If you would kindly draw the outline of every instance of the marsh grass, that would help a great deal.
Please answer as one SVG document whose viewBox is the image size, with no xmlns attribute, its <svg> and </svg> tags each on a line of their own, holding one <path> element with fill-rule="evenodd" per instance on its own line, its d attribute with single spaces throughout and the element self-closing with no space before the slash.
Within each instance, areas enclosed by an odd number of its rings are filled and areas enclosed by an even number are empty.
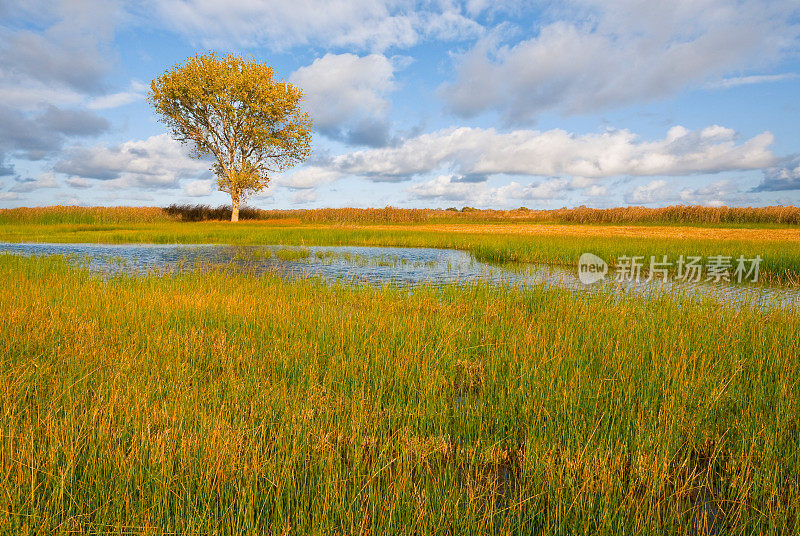
<svg viewBox="0 0 800 536">
<path fill-rule="evenodd" d="M 287 226 L 250 222 L 228 223 L 206 222 L 197 223 L 162 222 L 89 226 L 85 225 L 0 225 L 0 241 L 138 243 L 177 244 L 193 244 L 212 243 L 238 245 L 333 246 L 341 245 L 449 248 L 469 251 L 480 261 L 490 263 L 537 263 L 566 266 L 575 266 L 581 254 L 588 251 L 596 254 L 613 265 L 620 256 L 642 256 L 648 263 L 651 255 L 659 259 L 666 254 L 673 262 L 681 255 L 687 256 L 696 255 L 706 258 L 717 255 L 752 258 L 759 254 L 763 260 L 760 267 L 761 279 L 767 283 L 797 286 L 800 282 L 800 248 L 797 243 L 762 239 L 697 239 L 668 236 L 641 237 L 553 235 L 498 233 L 483 230 L 451 232 L 417 229 L 412 226 L 394 229 L 365 226 L 357 227 Z"/>
<path fill-rule="evenodd" d="M 299 260 L 308 259 L 311 255 L 309 250 L 305 248 L 283 248 L 275 251 L 275 256 L 279 259 L 283 261 L 297 261 Z"/>
<path fill-rule="evenodd" d="M 645 262 L 666 255 L 674 262 L 680 255 L 708 257 L 718 255 L 752 258 L 760 254 L 762 280 L 770 284 L 800 286 L 800 248 L 795 240 L 784 242 L 769 236 L 770 227 L 796 227 L 800 221 L 800 207 L 743 208 L 679 206 L 650 209 L 635 207 L 596 210 L 583 207 L 545 211 L 518 210 L 508 211 L 474 210 L 461 211 L 422 209 L 324 209 L 289 211 L 263 211 L 253 208 L 249 217 L 262 220 L 237 223 L 177 221 L 192 207 L 186 204 L 186 210 L 164 211 L 156 207 L 49 207 L 0 210 L 0 241 L 139 243 L 221 243 L 237 245 L 273 244 L 290 246 L 337 245 L 451 248 L 469 251 L 480 261 L 491 263 L 537 263 L 574 266 L 583 252 L 594 252 L 612 265 L 622 256 L 642 256 Z M 602 229 L 604 224 L 653 225 L 659 224 L 674 225 L 675 233 L 667 226 L 660 235 L 634 236 L 593 234 L 584 236 L 570 232 L 571 224 L 598 224 L 592 229 Z M 762 228 L 760 238 L 726 233 L 724 238 L 707 233 L 692 237 L 682 236 L 680 225 L 699 225 Z M 502 225 L 480 226 L 481 221 L 495 224 L 549 222 L 564 223 L 564 234 L 520 233 L 520 229 L 504 229 Z M 463 224 L 452 228 L 430 229 L 423 225 L 430 222 Z M 386 223 L 403 225 L 380 227 Z M 198 205 L 200 213 L 208 207 Z"/>
<path fill-rule="evenodd" d="M 800 316 L 797 311 L 722 307 L 716 302 L 574 294 L 540 288 L 518 293 L 484 286 L 404 289 L 328 285 L 312 280 L 289 282 L 218 270 L 167 276 L 101 278 L 58 259 L 38 259 L 0 255 L 0 416 L 0 532 L 7 534 L 75 533 L 300 534 L 689 534 L 709 513 L 703 501 L 712 496 L 719 534 L 797 534 L 800 510 L 799 349 Z"/>
<path fill-rule="evenodd" d="M 546 222 L 592 224 L 626 224 L 719 225 L 737 226 L 742 225 L 800 226 L 800 207 L 790 206 L 748 207 L 711 207 L 691 205 L 676 205 L 657 208 L 633 207 L 620 207 L 605 209 L 595 209 L 584 206 L 551 210 L 533 210 L 523 207 L 512 210 L 484 210 L 465 207 L 461 209 L 408 209 L 391 207 L 362 209 L 354 208 L 330 208 L 291 210 L 264 210 L 251 207 L 240 208 L 240 218 L 255 220 L 288 220 L 300 223 L 347 223 L 370 224 L 406 223 Z M 187 222 L 230 220 L 232 208 L 228 205 L 213 207 L 206 205 L 173 204 L 167 207 L 91 207 L 61 206 L 0 209 L 0 224 L 77 224 L 148 222 L 181 220 Z"/>
<path fill-rule="evenodd" d="M 597 224 L 660 224 L 683 225 L 695 224 L 718 225 L 800 225 L 800 207 L 788 206 L 756 207 L 711 207 L 687 205 L 677 205 L 657 208 L 633 207 L 620 207 L 605 209 L 595 209 L 584 206 L 551 210 L 533 210 L 523 207 L 512 210 L 486 210 L 464 207 L 460 210 L 454 209 L 406 209 L 391 207 L 368 209 L 344 208 L 326 208 L 303 210 L 278 210 L 260 211 L 260 217 L 266 219 L 291 218 L 310 223 L 443 223 L 476 222 L 543 222 Z"/>
<path fill-rule="evenodd" d="M 26 207 L 10 209 L 0 209 L 0 224 L 25 225 L 89 224 L 151 223 L 158 222 L 175 221 L 161 207 L 89 207 L 67 206 L 50 206 L 48 207 Z"/>
</svg>

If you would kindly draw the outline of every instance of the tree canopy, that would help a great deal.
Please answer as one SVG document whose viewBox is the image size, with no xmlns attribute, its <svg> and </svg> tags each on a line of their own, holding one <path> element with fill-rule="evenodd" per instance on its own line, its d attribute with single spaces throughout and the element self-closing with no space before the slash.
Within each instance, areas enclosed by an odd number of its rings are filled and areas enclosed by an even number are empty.
<svg viewBox="0 0 800 536">
<path fill-rule="evenodd" d="M 261 191 L 267 186 L 272 175 L 305 160 L 310 154 L 312 120 L 301 106 L 303 95 L 301 88 L 274 78 L 273 71 L 269 66 L 234 54 L 218 57 L 213 52 L 195 56 L 169 70 L 152 82 L 148 99 L 177 140 L 191 144 L 193 156 L 201 158 L 211 156 L 215 161 L 211 169 L 216 175 L 219 189 L 230 194 L 233 208 L 232 221 L 237 221 L 239 203 L 249 195 Z"/>
</svg>

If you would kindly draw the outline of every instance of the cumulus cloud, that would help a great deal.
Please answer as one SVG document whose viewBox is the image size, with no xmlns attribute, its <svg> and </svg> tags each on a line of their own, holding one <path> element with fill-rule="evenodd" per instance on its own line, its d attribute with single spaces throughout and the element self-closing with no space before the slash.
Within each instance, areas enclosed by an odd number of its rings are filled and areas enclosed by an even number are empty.
<svg viewBox="0 0 800 536">
<path fill-rule="evenodd" d="M 31 21 L 44 29 L 40 31 L 25 29 L 11 30 L 11 26 L 0 28 L 0 69 L 7 78 L 37 82 L 46 86 L 54 84 L 82 92 L 95 92 L 101 90 L 104 77 L 110 69 L 111 64 L 102 47 L 112 38 L 115 24 L 121 13 L 120 3 L 114 1 L 96 2 L 78 0 L 74 1 L 40 1 L 18 3 L 9 8 L 6 19 Z"/>
<path fill-rule="evenodd" d="M 56 163 L 54 167 L 55 171 L 80 178 L 109 181 L 111 187 L 126 188 L 136 187 L 149 188 L 177 188 L 181 179 L 201 179 L 210 176 L 209 162 L 191 158 L 185 146 L 164 133 L 141 140 L 128 141 L 112 147 L 100 145 L 72 148 L 65 157 Z"/>
<path fill-rule="evenodd" d="M 329 183 L 341 178 L 342 174 L 336 170 L 318 166 L 307 166 L 289 174 L 280 176 L 275 180 L 276 184 L 295 190 L 312 189 L 326 183 Z"/>
<path fill-rule="evenodd" d="M 660 179 L 649 182 L 645 184 L 636 186 L 625 197 L 625 201 L 629 204 L 642 205 L 668 202 L 674 193 L 665 180 Z"/>
<path fill-rule="evenodd" d="M 623 199 L 627 203 L 633 205 L 643 205 L 662 206 L 676 204 L 703 205 L 708 206 L 724 206 L 747 205 L 753 203 L 753 199 L 748 197 L 737 181 L 730 179 L 723 179 L 699 186 L 679 188 L 674 184 L 661 179 L 637 185 L 626 193 Z"/>
<path fill-rule="evenodd" d="M 104 118 L 86 110 L 61 109 L 51 105 L 47 106 L 35 113 L 25 113 L 8 106 L 0 106 L 0 154 L 19 154 L 28 159 L 40 159 L 61 148 L 68 138 L 74 136 L 95 136 L 107 130 L 110 125 Z"/>
<path fill-rule="evenodd" d="M 313 202 L 317 199 L 317 195 L 316 191 L 307 189 L 305 190 L 299 190 L 292 194 L 291 199 L 292 204 L 304 204 Z"/>
<path fill-rule="evenodd" d="M 104 90 L 104 80 L 112 65 L 105 47 L 111 42 L 115 24 L 120 12 L 119 4 L 114 1 L 99 3 L 81 0 L 33 0 L 29 2 L 9 3 L 4 13 L 4 23 L 0 30 L 0 144 L 0 154 L 10 158 L 18 157 L 36 160 L 52 156 L 73 136 L 95 136 L 109 129 L 109 122 L 81 106 Z"/>
<path fill-rule="evenodd" d="M 47 106 L 44 112 L 36 119 L 42 128 L 62 134 L 68 135 L 85 136 L 92 136 L 97 135 L 105 131 L 110 127 L 109 123 L 106 119 L 86 110 L 82 110 L 60 109 L 54 106 Z"/>
<path fill-rule="evenodd" d="M 365 176 L 376 181 L 400 181 L 442 168 L 447 168 L 460 174 L 484 176 L 491 175 L 571 176 L 589 178 L 600 178 L 627 175 L 649 176 L 656 175 L 674 176 L 748 169 L 760 169 L 773 164 L 775 159 L 769 148 L 774 136 L 766 132 L 738 144 L 735 132 L 717 125 L 693 132 L 677 125 L 670 129 L 664 139 L 653 141 L 641 141 L 629 130 L 612 130 L 596 134 L 575 135 L 559 129 L 546 131 L 520 130 L 502 134 L 494 129 L 468 128 L 452 128 L 411 138 L 394 147 L 358 151 L 334 157 L 331 162 L 333 168 L 341 172 Z"/>
<path fill-rule="evenodd" d="M 762 181 L 753 191 L 760 192 L 800 190 L 800 156 L 794 156 L 785 159 L 778 165 L 764 171 L 764 177 Z"/>
<path fill-rule="evenodd" d="M 440 175 L 434 179 L 409 186 L 406 190 L 412 197 L 422 199 L 442 198 L 447 200 L 460 201 L 468 199 L 475 198 L 485 195 L 487 189 L 484 184 L 472 184 L 458 181 L 451 175 Z"/>
<path fill-rule="evenodd" d="M 511 202 L 530 201 L 541 204 L 566 199 L 571 192 L 580 191 L 585 195 L 592 197 L 605 194 L 605 189 L 596 185 L 593 181 L 582 178 L 570 179 L 555 177 L 526 184 L 515 181 L 500 186 L 489 186 L 486 182 L 478 183 L 463 182 L 458 175 L 440 175 L 433 179 L 413 184 L 406 188 L 406 192 L 414 199 L 453 201 L 466 203 L 483 207 L 507 205 Z"/>
<path fill-rule="evenodd" d="M 457 175 L 440 175 L 433 179 L 411 185 L 405 189 L 412 199 L 435 200 L 464 203 L 482 207 L 503 205 L 507 202 L 507 194 L 522 188 L 516 181 L 508 185 L 497 187 L 490 187 L 485 182 L 477 183 L 463 182 Z"/>
<path fill-rule="evenodd" d="M 739 184 L 730 179 L 723 179 L 704 186 L 693 188 L 686 188 L 679 191 L 680 202 L 686 204 L 698 204 L 710 206 L 725 206 L 744 205 L 751 204 L 753 200 L 746 195 L 741 189 Z"/>
<path fill-rule="evenodd" d="M 0 153 L 0 176 L 6 176 L 14 174 L 14 168 L 12 165 L 5 163 L 5 155 Z"/>
<path fill-rule="evenodd" d="M 394 66 L 390 60 L 378 53 L 361 57 L 348 53 L 344 54 L 329 54 L 317 59 L 310 65 L 299 69 L 291 75 L 290 81 L 302 88 L 316 128 L 324 135 L 350 143 L 372 146 L 384 146 L 389 142 L 390 128 L 386 118 L 390 105 L 385 96 L 394 89 Z"/>
<path fill-rule="evenodd" d="M 34 178 L 32 177 L 16 177 L 14 181 L 16 183 L 8 190 L 12 192 L 26 193 L 45 188 L 55 188 L 59 186 L 53 173 L 48 172 L 41 174 Z"/>
<path fill-rule="evenodd" d="M 210 179 L 206 180 L 192 180 L 185 184 L 183 190 L 186 195 L 192 197 L 201 197 L 210 195 L 212 191 L 213 180 Z"/>
<path fill-rule="evenodd" d="M 797 49 L 800 26 L 794 17 L 798 11 L 796 2 L 782 0 L 766 3 L 756 0 L 743 0 L 733 5 L 728 0 L 706 0 L 702 2 L 643 2 L 636 0 L 575 0 L 553 15 L 558 19 L 542 27 L 536 36 L 509 46 L 498 42 L 496 36 L 483 39 L 457 60 L 456 79 L 440 89 L 449 110 L 460 116 L 469 117 L 488 111 L 497 111 L 510 125 L 533 122 L 542 112 L 553 110 L 567 114 L 586 113 L 670 96 L 687 87 L 698 87 L 719 79 L 728 72 L 767 65 L 780 58 L 788 51 Z"/>
<path fill-rule="evenodd" d="M 391 47 L 409 47 L 428 37 L 443 39 L 459 39 L 478 35 L 482 30 L 481 26 L 463 13 L 459 6 L 448 3 L 419 3 L 406 0 L 359 0 L 332 2 L 320 0 L 309 0 L 302 2 L 286 2 L 282 0 L 225 3 L 202 0 L 150 0 L 149 4 L 158 24 L 164 24 L 207 47 L 267 46 L 274 49 L 284 49 L 299 45 L 316 45 L 326 47 L 344 47 L 366 50 L 381 51 Z"/>
<path fill-rule="evenodd" d="M 81 177 L 69 177 L 64 181 L 69 187 L 79 189 L 87 189 L 92 187 L 92 181 Z"/>
</svg>

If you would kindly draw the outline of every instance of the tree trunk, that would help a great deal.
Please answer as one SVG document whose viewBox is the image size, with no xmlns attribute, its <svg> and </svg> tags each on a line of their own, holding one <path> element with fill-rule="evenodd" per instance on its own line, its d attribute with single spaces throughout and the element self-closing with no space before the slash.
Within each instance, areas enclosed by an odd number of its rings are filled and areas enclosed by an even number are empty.
<svg viewBox="0 0 800 536">
<path fill-rule="evenodd" d="M 231 222 L 239 222 L 239 197 L 232 195 L 232 209 Z"/>
</svg>

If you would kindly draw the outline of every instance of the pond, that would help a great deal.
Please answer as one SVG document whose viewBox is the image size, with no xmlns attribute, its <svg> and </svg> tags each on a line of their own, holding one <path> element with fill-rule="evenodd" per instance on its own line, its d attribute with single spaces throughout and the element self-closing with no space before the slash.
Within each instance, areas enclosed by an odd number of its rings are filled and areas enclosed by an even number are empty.
<svg viewBox="0 0 800 536">
<path fill-rule="evenodd" d="M 749 303 L 787 307 L 800 307 L 800 290 L 748 284 L 713 283 L 681 283 L 666 281 L 617 282 L 611 275 L 605 281 L 587 286 L 579 281 L 576 268 L 536 264 L 505 266 L 491 265 L 478 261 L 468 252 L 458 250 L 423 248 L 336 246 L 313 246 L 303 247 L 272 245 L 258 246 L 206 245 L 164 245 L 158 244 L 130 245 L 33 243 L 0 243 L 0 252 L 31 256 L 62 255 L 93 270 L 107 274 L 131 273 L 144 274 L 152 272 L 171 273 L 198 268 L 205 269 L 221 266 L 230 267 L 243 272 L 272 273 L 285 278 L 315 277 L 330 282 L 340 281 L 406 287 L 484 282 L 494 285 L 517 287 L 540 285 L 570 289 L 576 292 L 601 292 L 672 293 L 707 296 L 731 303 Z"/>
</svg>

